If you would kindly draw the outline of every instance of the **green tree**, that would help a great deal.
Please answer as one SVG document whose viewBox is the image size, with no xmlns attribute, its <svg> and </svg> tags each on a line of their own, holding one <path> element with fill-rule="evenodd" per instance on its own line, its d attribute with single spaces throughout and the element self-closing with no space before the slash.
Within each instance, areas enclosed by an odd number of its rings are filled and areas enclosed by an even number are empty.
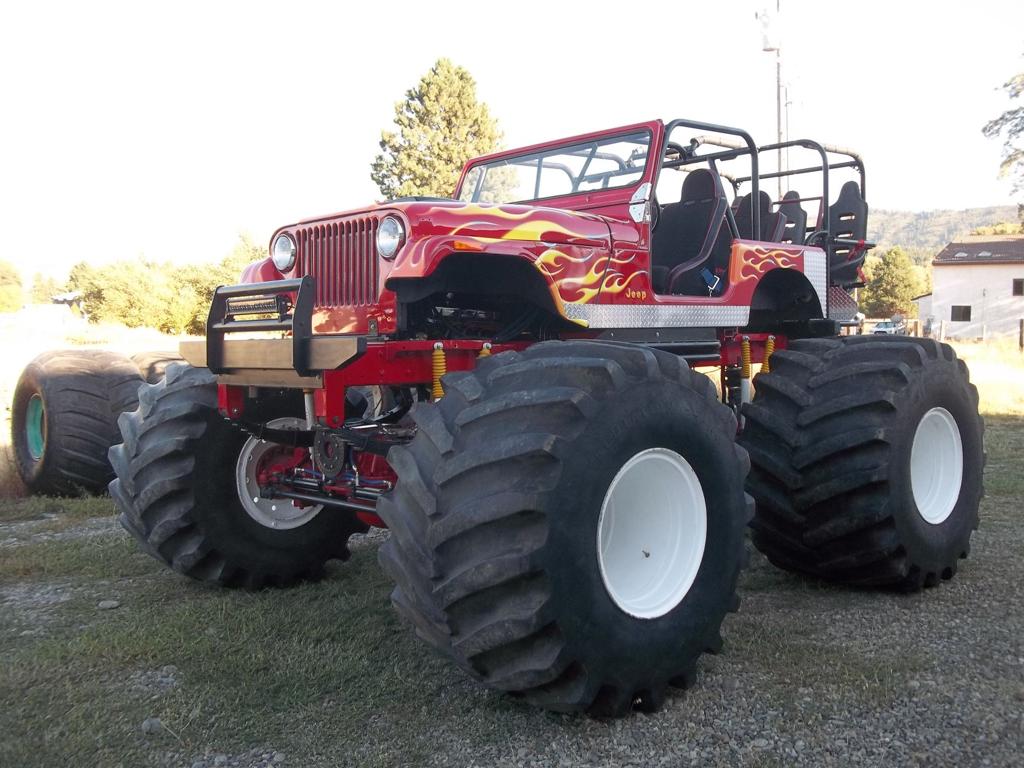
<svg viewBox="0 0 1024 768">
<path fill-rule="evenodd" d="M 381 151 L 372 163 L 371 178 L 386 198 L 418 195 L 447 197 L 453 194 L 460 170 L 468 159 L 497 150 L 501 137 L 497 124 L 484 103 L 477 100 L 475 81 L 467 70 L 442 57 L 422 78 L 417 86 L 407 91 L 404 100 L 397 103 L 395 109 L 397 131 L 383 131 L 380 143 Z"/>
<path fill-rule="evenodd" d="M 101 266 L 79 263 L 72 268 L 69 280 L 71 288 L 81 293 L 85 312 L 91 321 L 121 324 L 130 327 L 152 327 L 171 334 L 203 334 L 213 292 L 218 285 L 238 283 L 242 271 L 248 264 L 266 257 L 266 248 L 255 244 L 247 235 L 242 235 L 232 251 L 218 263 L 179 265 L 144 261 L 121 261 Z"/>
<path fill-rule="evenodd" d="M 8 262 L 0 260 L 0 313 L 13 312 L 19 310 L 23 304 L 23 287 L 20 274 L 16 268 Z"/>
<path fill-rule="evenodd" d="M 158 327 L 168 294 L 164 285 L 161 265 L 153 262 L 124 260 L 107 265 L 96 267 L 83 263 L 76 264 L 71 271 L 70 280 L 72 289 L 82 293 L 83 308 L 89 319 L 95 322 L 115 323 L 133 327 Z"/>
<path fill-rule="evenodd" d="M 40 273 L 36 273 L 33 278 L 32 284 L 31 295 L 32 302 L 36 304 L 50 304 L 52 297 L 65 292 L 64 286 L 55 278 L 51 276 L 45 276 Z"/>
<path fill-rule="evenodd" d="M 1004 152 L 999 175 L 1013 177 L 1014 192 L 1024 191 L 1024 148 L 1018 144 L 1018 140 L 1024 133 L 1024 106 L 1016 106 L 1004 111 L 1000 116 L 987 123 L 982 129 L 985 136 L 992 138 L 1002 136 L 1004 141 Z M 1011 102 L 1024 95 L 1024 71 L 1014 76 L 1001 87 L 1008 92 Z"/>
<path fill-rule="evenodd" d="M 182 294 L 188 296 L 192 306 L 188 322 L 183 326 L 183 331 L 197 336 L 204 333 L 208 313 L 214 290 L 219 286 L 239 283 L 242 272 L 248 265 L 265 258 L 268 254 L 266 247 L 255 243 L 249 234 L 240 234 L 238 242 L 230 253 L 216 264 L 190 265 L 179 268 L 176 273 L 176 280 Z"/>
<path fill-rule="evenodd" d="M 902 248 L 896 246 L 889 249 L 879 257 L 872 257 L 867 260 L 864 268 L 867 285 L 860 290 L 859 301 L 861 309 L 868 317 L 890 317 L 897 314 L 911 316 L 915 308 L 912 299 L 927 290 L 926 272 L 921 268 L 914 265 Z"/>
<path fill-rule="evenodd" d="M 971 235 L 978 236 L 1005 235 L 1012 235 L 1024 233 L 1024 224 L 1017 222 L 1000 222 L 993 225 L 978 227 L 971 231 Z"/>
</svg>

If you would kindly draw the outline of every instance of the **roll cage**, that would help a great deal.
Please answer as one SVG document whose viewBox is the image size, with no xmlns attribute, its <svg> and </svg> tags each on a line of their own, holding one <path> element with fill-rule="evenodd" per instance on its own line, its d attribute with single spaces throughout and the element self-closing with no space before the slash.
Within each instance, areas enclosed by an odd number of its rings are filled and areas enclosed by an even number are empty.
<svg viewBox="0 0 1024 768">
<path fill-rule="evenodd" d="M 866 202 L 866 173 L 863 159 L 852 150 L 805 139 L 755 146 L 750 136 L 741 130 L 677 119 L 666 127 L 666 153 L 675 150 L 678 156 L 675 160 L 664 160 L 660 168 L 683 167 L 691 164 L 706 163 L 724 179 L 728 180 L 737 195 L 744 184 L 750 184 L 752 197 L 758 197 L 761 180 L 784 178 L 817 173 L 821 174 L 822 194 L 796 198 L 794 202 L 817 202 L 819 206 L 816 226 L 804 243 L 810 245 L 823 245 L 830 242 L 840 246 L 855 246 L 857 242 L 848 238 L 831 238 L 831 224 L 828 212 L 830 197 L 830 171 L 852 169 L 858 173 L 860 197 Z M 763 173 L 758 172 L 758 159 L 761 154 L 789 148 L 801 148 L 817 153 L 821 164 Z M 720 136 L 699 135 L 691 139 L 689 144 L 684 146 L 668 140 L 673 127 L 691 127 L 723 134 L 739 135 L 744 139 L 743 143 L 731 141 Z M 744 157 L 751 157 L 751 171 L 748 175 L 733 177 L 717 171 L 717 163 Z M 755 232 L 760 231 L 760 209 L 751 205 L 751 229 Z M 721 151 L 699 155 L 697 150 L 704 145 L 725 148 Z M 735 217 L 730 216 L 730 225 L 734 235 L 738 235 Z M 845 160 L 835 160 L 834 156 L 849 158 Z M 779 206 L 782 201 L 774 201 L 772 205 Z"/>
<path fill-rule="evenodd" d="M 650 153 L 634 153 L 625 159 L 613 153 L 598 151 L 598 144 L 640 135 L 647 129 L 642 124 L 615 129 L 602 134 L 576 137 L 561 142 L 525 148 L 521 154 L 502 153 L 470 161 L 464 170 L 455 193 L 460 200 L 472 169 L 492 162 L 515 166 L 533 166 L 563 172 L 570 182 L 571 191 L 546 198 L 538 197 L 507 202 L 529 203 L 582 193 L 581 184 L 600 181 L 600 186 L 589 191 L 605 191 L 615 176 L 644 172 L 634 184 L 622 186 L 622 192 L 636 192 L 645 181 L 655 187 L 662 170 L 705 164 L 721 178 L 729 182 L 735 195 L 745 185 L 749 185 L 752 199 L 758 199 L 762 181 L 817 173 L 821 175 L 821 194 L 789 199 L 799 204 L 818 202 L 818 213 L 815 224 L 803 243 L 843 250 L 864 246 L 863 237 L 835 237 L 830 215 L 830 172 L 845 169 L 856 171 L 859 177 L 858 191 L 861 202 L 866 203 L 866 178 L 864 160 L 855 151 L 807 139 L 799 139 L 757 146 L 748 131 L 730 126 L 680 118 L 665 124 L 660 139 L 660 164 L 655 168 L 645 167 Z M 798 147 L 816 153 L 820 163 L 760 173 L 760 155 Z M 586 158 L 583 168 L 577 173 L 564 164 L 545 159 L 544 155 L 556 151 L 562 154 Z M 744 157 L 749 158 L 750 170 L 747 175 L 734 176 L 721 170 L 719 164 Z M 690 128 L 701 132 L 685 145 L 671 139 L 675 128 Z M 593 159 L 607 160 L 619 165 L 616 170 L 587 173 Z M 761 232 L 761 211 L 758 205 L 750 205 L 750 232 Z M 726 213 L 728 226 L 734 237 L 739 237 L 739 225 L 732 207 Z M 477 200 L 483 178 L 481 173 L 475 180 L 471 201 Z M 699 151 L 703 146 L 716 147 L 717 151 L 705 153 Z M 540 175 L 538 171 L 534 192 L 539 193 Z M 770 204 L 777 209 L 784 202 L 778 199 Z M 650 135 L 651 144 L 659 137 Z"/>
</svg>

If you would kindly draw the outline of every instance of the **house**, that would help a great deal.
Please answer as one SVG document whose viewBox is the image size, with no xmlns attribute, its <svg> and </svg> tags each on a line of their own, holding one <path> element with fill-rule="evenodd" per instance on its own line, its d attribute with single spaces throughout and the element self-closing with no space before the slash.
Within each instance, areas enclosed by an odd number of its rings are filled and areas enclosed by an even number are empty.
<svg viewBox="0 0 1024 768">
<path fill-rule="evenodd" d="M 929 316 L 920 315 L 926 325 L 930 316 L 935 330 L 941 327 L 946 338 L 986 338 L 1017 333 L 1020 321 L 1024 316 L 1024 236 L 987 236 L 969 236 L 948 244 L 933 260 L 933 287 L 929 302 L 919 302 L 922 310 L 930 303 Z"/>
</svg>

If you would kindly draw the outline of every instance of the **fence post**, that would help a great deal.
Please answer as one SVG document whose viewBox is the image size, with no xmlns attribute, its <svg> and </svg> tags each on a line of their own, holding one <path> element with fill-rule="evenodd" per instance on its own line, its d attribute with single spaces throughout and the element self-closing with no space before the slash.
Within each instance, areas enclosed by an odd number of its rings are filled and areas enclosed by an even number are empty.
<svg viewBox="0 0 1024 768">
<path fill-rule="evenodd" d="M 1018 342 L 1019 346 L 1019 351 L 1024 353 L 1024 318 L 1019 319 L 1019 338 Z"/>
</svg>

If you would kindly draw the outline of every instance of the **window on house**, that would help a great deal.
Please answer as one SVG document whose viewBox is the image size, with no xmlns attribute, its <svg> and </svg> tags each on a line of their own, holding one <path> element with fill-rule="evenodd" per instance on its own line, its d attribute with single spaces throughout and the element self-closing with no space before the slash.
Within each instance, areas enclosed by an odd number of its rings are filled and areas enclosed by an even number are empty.
<svg viewBox="0 0 1024 768">
<path fill-rule="evenodd" d="M 952 305 L 951 310 L 951 321 L 971 321 L 971 305 Z"/>
<path fill-rule="evenodd" d="M 1019 278 L 1012 280 L 1012 296 L 1024 296 L 1024 279 Z"/>
</svg>

